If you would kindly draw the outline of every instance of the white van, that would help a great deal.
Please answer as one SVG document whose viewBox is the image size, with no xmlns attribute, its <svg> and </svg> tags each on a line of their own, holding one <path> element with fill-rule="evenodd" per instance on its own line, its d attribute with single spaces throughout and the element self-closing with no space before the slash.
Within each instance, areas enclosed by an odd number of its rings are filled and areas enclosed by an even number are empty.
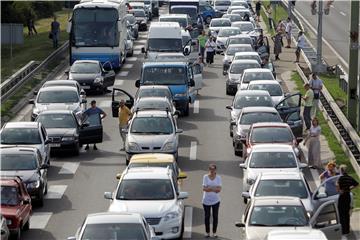
<svg viewBox="0 0 360 240">
<path fill-rule="evenodd" d="M 190 19 L 188 15 L 186 14 L 165 14 L 160 16 L 159 19 L 160 22 L 175 22 L 179 23 L 180 27 L 182 27 L 184 30 L 190 23 Z"/>
</svg>

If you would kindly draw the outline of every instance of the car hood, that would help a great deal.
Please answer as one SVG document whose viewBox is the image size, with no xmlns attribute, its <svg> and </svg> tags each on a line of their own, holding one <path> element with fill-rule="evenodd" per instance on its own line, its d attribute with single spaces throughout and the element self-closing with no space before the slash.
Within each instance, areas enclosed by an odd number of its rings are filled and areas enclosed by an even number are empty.
<svg viewBox="0 0 360 240">
<path fill-rule="evenodd" d="M 80 84 L 84 82 L 93 82 L 95 78 L 100 77 L 101 74 L 97 73 L 70 73 L 69 78 L 70 79 L 78 81 Z"/>
<path fill-rule="evenodd" d="M 46 130 L 48 134 L 49 137 L 53 137 L 66 136 L 74 136 L 76 133 L 76 128 L 47 128 Z"/>
<path fill-rule="evenodd" d="M 128 142 L 135 142 L 140 147 L 147 147 L 151 148 L 149 150 L 153 149 L 154 147 L 161 148 L 157 150 L 159 150 L 163 147 L 164 143 L 168 142 L 172 142 L 174 141 L 173 139 L 174 135 L 173 134 L 167 135 L 145 135 L 135 134 L 131 134 L 129 135 L 128 136 Z"/>
<path fill-rule="evenodd" d="M 273 100 L 274 105 L 276 105 L 282 100 L 283 100 L 284 97 L 282 96 L 271 96 L 272 102 Z"/>
<path fill-rule="evenodd" d="M 56 103 L 46 104 L 36 103 L 36 109 L 40 112 L 48 110 L 72 110 L 72 111 L 76 110 L 80 110 L 80 104 L 78 103 Z"/>
<path fill-rule="evenodd" d="M 135 201 L 116 200 L 112 202 L 108 210 L 108 211 L 113 212 L 123 212 L 140 213 L 146 218 L 156 218 L 163 217 L 167 212 L 171 211 L 175 204 L 176 204 L 176 200 L 174 199 L 172 200 L 163 200 L 153 201 L 149 200 L 139 201 L 133 200 Z"/>
<path fill-rule="evenodd" d="M 1 170 L 1 176 L 19 176 L 22 180 L 22 181 L 26 183 L 26 182 L 30 182 L 34 181 L 38 179 L 38 174 L 36 170 L 27 170 L 11 171 Z"/>
<path fill-rule="evenodd" d="M 239 83 L 241 78 L 241 74 L 237 74 L 231 73 L 229 71 L 229 79 L 231 79 L 235 80 L 235 79 L 237 80 L 233 82 L 238 82 Z"/>
<path fill-rule="evenodd" d="M 300 227 L 281 227 L 271 226 L 267 227 L 261 226 L 247 226 L 245 230 L 246 234 L 246 239 L 249 240 L 254 240 L 265 239 L 266 236 L 270 231 L 275 230 L 284 230 L 282 231 L 291 230 L 300 230 L 311 229 L 310 226 Z"/>
</svg>

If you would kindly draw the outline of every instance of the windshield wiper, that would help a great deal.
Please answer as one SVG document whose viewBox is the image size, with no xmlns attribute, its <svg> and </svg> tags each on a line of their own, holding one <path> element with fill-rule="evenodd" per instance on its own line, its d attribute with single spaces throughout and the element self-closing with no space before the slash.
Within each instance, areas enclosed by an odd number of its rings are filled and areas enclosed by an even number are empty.
<svg viewBox="0 0 360 240">
<path fill-rule="evenodd" d="M 249 224 L 252 226 L 277 226 L 279 225 L 275 225 L 263 224 Z"/>
<path fill-rule="evenodd" d="M 276 225 L 271 225 L 274 226 L 292 226 L 293 227 L 306 226 L 306 224 L 278 224 Z"/>
</svg>

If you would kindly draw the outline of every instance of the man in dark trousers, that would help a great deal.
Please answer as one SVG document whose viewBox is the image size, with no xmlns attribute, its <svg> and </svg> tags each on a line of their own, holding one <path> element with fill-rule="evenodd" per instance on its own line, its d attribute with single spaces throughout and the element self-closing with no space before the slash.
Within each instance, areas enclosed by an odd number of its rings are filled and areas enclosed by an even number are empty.
<svg viewBox="0 0 360 240">
<path fill-rule="evenodd" d="M 54 16 L 54 19 L 52 23 L 51 21 L 51 32 L 53 44 L 53 47 L 56 48 L 58 47 L 58 44 L 60 32 L 60 24 L 57 20 L 56 16 Z"/>
<path fill-rule="evenodd" d="M 347 174 L 347 166 L 345 165 L 341 165 L 340 168 L 340 174 L 342 175 L 338 180 L 337 184 L 337 188 L 339 193 L 338 206 L 340 221 L 342 228 L 342 235 L 346 235 L 350 233 L 350 221 L 351 199 L 351 190 L 358 186 L 359 184 L 356 180 Z"/>
</svg>

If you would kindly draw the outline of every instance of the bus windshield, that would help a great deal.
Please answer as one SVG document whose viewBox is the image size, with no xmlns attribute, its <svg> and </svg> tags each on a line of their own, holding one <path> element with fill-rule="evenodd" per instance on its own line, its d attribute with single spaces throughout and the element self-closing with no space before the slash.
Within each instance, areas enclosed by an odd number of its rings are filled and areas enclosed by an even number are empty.
<svg viewBox="0 0 360 240">
<path fill-rule="evenodd" d="M 119 35 L 117 27 L 118 13 L 115 9 L 93 8 L 92 9 L 86 8 L 78 8 L 80 9 L 75 9 L 73 15 L 72 44 L 78 47 L 113 47 L 119 45 Z"/>
</svg>

